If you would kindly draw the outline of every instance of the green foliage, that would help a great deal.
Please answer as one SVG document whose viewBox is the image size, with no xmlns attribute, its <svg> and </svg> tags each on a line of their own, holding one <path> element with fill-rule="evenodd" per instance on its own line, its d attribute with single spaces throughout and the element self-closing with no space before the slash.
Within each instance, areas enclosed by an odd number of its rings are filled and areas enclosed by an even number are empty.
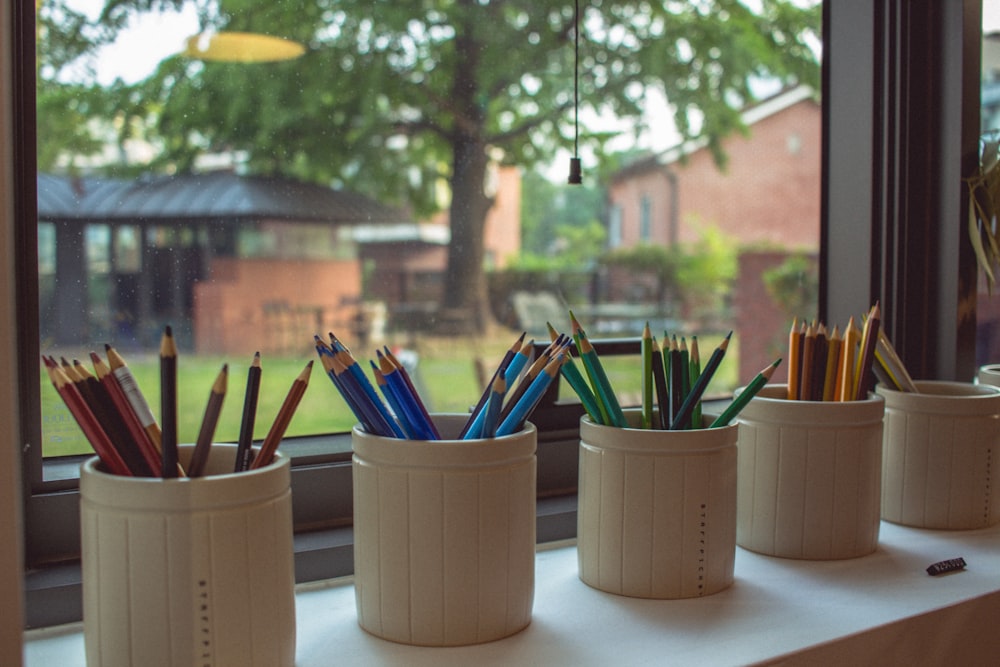
<svg viewBox="0 0 1000 667">
<path fill-rule="evenodd" d="M 787 314 L 788 318 L 801 317 L 818 312 L 818 269 L 814 260 L 801 254 L 791 256 L 779 265 L 762 273 L 762 280 L 769 295 Z"/>
<path fill-rule="evenodd" d="M 715 227 L 706 227 L 700 234 L 698 241 L 684 248 L 677 270 L 677 279 L 687 311 L 695 316 L 719 312 L 725 305 L 738 271 L 738 250 L 735 243 Z"/>
<path fill-rule="evenodd" d="M 197 155 L 240 151 L 252 173 L 279 173 L 314 182 L 345 187 L 424 216 L 439 207 L 438 187 L 443 179 L 450 184 L 452 241 L 460 250 L 450 253 L 444 288 L 454 306 L 472 306 L 486 299 L 482 265 L 483 226 L 490 203 L 484 190 L 489 159 L 531 167 L 574 145 L 574 3 L 567 0 L 429 0 L 423 3 L 361 0 L 219 0 L 200 9 L 206 27 L 280 35 L 307 44 L 307 55 L 293 61 L 251 65 L 197 62 L 178 56 L 165 60 L 148 80 L 93 90 L 104 98 L 74 111 L 99 123 L 87 126 L 57 118 L 60 98 L 92 87 L 92 78 L 63 78 L 74 54 L 85 53 L 120 30 L 130 10 L 149 11 L 180 6 L 182 0 L 112 0 L 97 23 L 82 21 L 69 29 L 39 33 L 44 53 L 56 54 L 40 72 L 40 170 L 52 169 L 58 153 L 87 154 L 96 146 L 84 140 L 92 128 L 115 128 L 118 141 L 137 134 L 162 150 L 147 168 L 157 171 L 190 171 Z M 804 8 L 792 0 L 760 0 L 757 12 L 736 0 L 649 3 L 641 0 L 605 0 L 584 6 L 580 23 L 579 100 L 581 109 L 638 119 L 647 90 L 663 91 L 683 139 L 703 137 L 722 163 L 721 138 L 742 128 L 738 109 L 753 101 L 751 83 L 762 78 L 819 85 L 819 65 L 810 44 L 819 38 L 820 5 Z M 599 153 L 610 135 L 583 129 L 578 143 Z M 41 3 L 40 16 L 47 25 L 59 23 L 64 0 Z"/>
</svg>

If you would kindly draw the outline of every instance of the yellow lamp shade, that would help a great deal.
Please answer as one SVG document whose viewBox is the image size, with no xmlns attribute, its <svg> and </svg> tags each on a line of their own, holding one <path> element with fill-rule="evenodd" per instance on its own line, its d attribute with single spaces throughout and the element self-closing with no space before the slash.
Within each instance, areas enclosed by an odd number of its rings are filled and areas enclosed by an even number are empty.
<svg viewBox="0 0 1000 667">
<path fill-rule="evenodd" d="M 217 33 L 201 33 L 187 38 L 182 55 L 209 61 L 244 63 L 269 62 L 292 59 L 301 56 L 306 50 L 302 44 L 287 39 L 255 33 L 241 32 L 219 32 Z"/>
</svg>

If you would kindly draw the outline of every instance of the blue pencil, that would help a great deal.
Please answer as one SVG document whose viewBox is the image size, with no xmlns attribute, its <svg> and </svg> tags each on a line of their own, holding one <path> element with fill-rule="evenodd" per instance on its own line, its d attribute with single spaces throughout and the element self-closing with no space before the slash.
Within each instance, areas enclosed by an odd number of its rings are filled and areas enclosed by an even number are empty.
<svg viewBox="0 0 1000 667">
<path fill-rule="evenodd" d="M 486 438 L 491 438 L 495 437 L 497 431 L 501 407 L 504 401 L 504 397 L 506 392 L 506 384 L 503 377 L 496 377 L 492 386 L 490 395 L 487 402 L 482 430 L 481 437 Z"/>
<path fill-rule="evenodd" d="M 406 437 L 403 432 L 393 418 L 371 384 L 360 365 L 347 349 L 339 351 L 335 355 L 341 359 L 358 384 L 377 414 L 376 420 L 381 428 L 387 428 L 393 434 L 400 438 Z"/>
<path fill-rule="evenodd" d="M 562 352 L 551 359 L 540 374 L 535 378 L 507 416 L 497 428 L 496 436 L 508 435 L 519 430 L 530 415 L 551 383 L 558 374 L 565 357 Z"/>
<path fill-rule="evenodd" d="M 399 371 L 386 356 L 379 354 L 380 369 L 386 382 L 386 388 L 395 395 L 395 401 L 398 405 L 405 422 L 409 423 L 413 433 L 413 439 L 426 440 L 433 440 L 438 439 L 425 420 L 417 402 L 415 395 L 410 390 Z"/>
</svg>

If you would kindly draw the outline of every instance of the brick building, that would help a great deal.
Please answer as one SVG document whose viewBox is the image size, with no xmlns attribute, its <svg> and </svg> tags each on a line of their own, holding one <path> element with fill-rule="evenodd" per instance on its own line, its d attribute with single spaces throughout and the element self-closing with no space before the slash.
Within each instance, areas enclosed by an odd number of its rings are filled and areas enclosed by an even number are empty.
<svg viewBox="0 0 1000 667">
<path fill-rule="evenodd" d="M 763 288 L 760 279 L 762 272 L 781 263 L 792 252 L 814 256 L 819 246 L 821 174 L 821 106 L 812 91 L 804 86 L 786 90 L 746 109 L 741 116 L 748 132 L 732 135 L 722 142 L 727 161 L 720 169 L 705 143 L 691 142 L 628 165 L 615 176 L 609 189 L 609 247 L 626 248 L 642 243 L 670 246 L 696 242 L 704 229 L 715 227 L 736 246 L 741 256 L 739 274 L 732 297 L 736 329 L 741 348 L 739 378 L 745 381 L 781 353 L 772 344 L 786 337 L 789 324 Z M 772 381 L 783 381 L 782 370 Z"/>
</svg>

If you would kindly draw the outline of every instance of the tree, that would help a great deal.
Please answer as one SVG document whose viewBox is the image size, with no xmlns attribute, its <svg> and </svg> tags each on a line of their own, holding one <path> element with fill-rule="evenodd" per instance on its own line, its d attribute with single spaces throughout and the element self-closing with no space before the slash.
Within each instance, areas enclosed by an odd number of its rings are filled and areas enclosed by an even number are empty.
<svg viewBox="0 0 1000 667">
<path fill-rule="evenodd" d="M 819 69 L 810 41 L 818 35 L 819 7 L 804 8 L 792 0 L 759 0 L 756 13 L 736 0 L 705 0 L 696 3 L 596 0 L 584 4 L 578 21 L 573 2 L 525 0 L 437 0 L 385 2 L 366 0 L 315 0 L 307 3 L 269 0 L 220 0 L 202 9 L 204 23 L 220 29 L 261 31 L 301 41 L 309 46 L 307 55 L 296 61 L 251 66 L 169 59 L 147 80 L 133 86 L 117 85 L 108 90 L 113 108 L 93 107 L 115 119 L 122 136 L 141 130 L 164 147 L 151 168 L 189 170 L 198 154 L 227 150 L 246 152 L 250 171 L 280 173 L 322 183 L 342 185 L 425 215 L 439 205 L 435 194 L 442 179 L 449 183 L 451 239 L 443 297 L 449 305 L 475 313 L 468 326 L 479 331 L 488 323 L 482 230 L 492 199 L 484 187 L 490 161 L 529 166 L 579 142 L 599 146 L 605 135 L 574 132 L 574 30 L 580 26 L 578 99 L 581 107 L 638 119 L 646 89 L 661 88 L 670 100 L 673 120 L 683 137 L 703 136 L 721 161 L 720 139 L 740 127 L 739 108 L 753 100 L 752 81 L 762 77 L 817 84 Z M 110 0 L 99 23 L 114 31 L 125 11 L 179 6 L 183 0 Z"/>
</svg>

